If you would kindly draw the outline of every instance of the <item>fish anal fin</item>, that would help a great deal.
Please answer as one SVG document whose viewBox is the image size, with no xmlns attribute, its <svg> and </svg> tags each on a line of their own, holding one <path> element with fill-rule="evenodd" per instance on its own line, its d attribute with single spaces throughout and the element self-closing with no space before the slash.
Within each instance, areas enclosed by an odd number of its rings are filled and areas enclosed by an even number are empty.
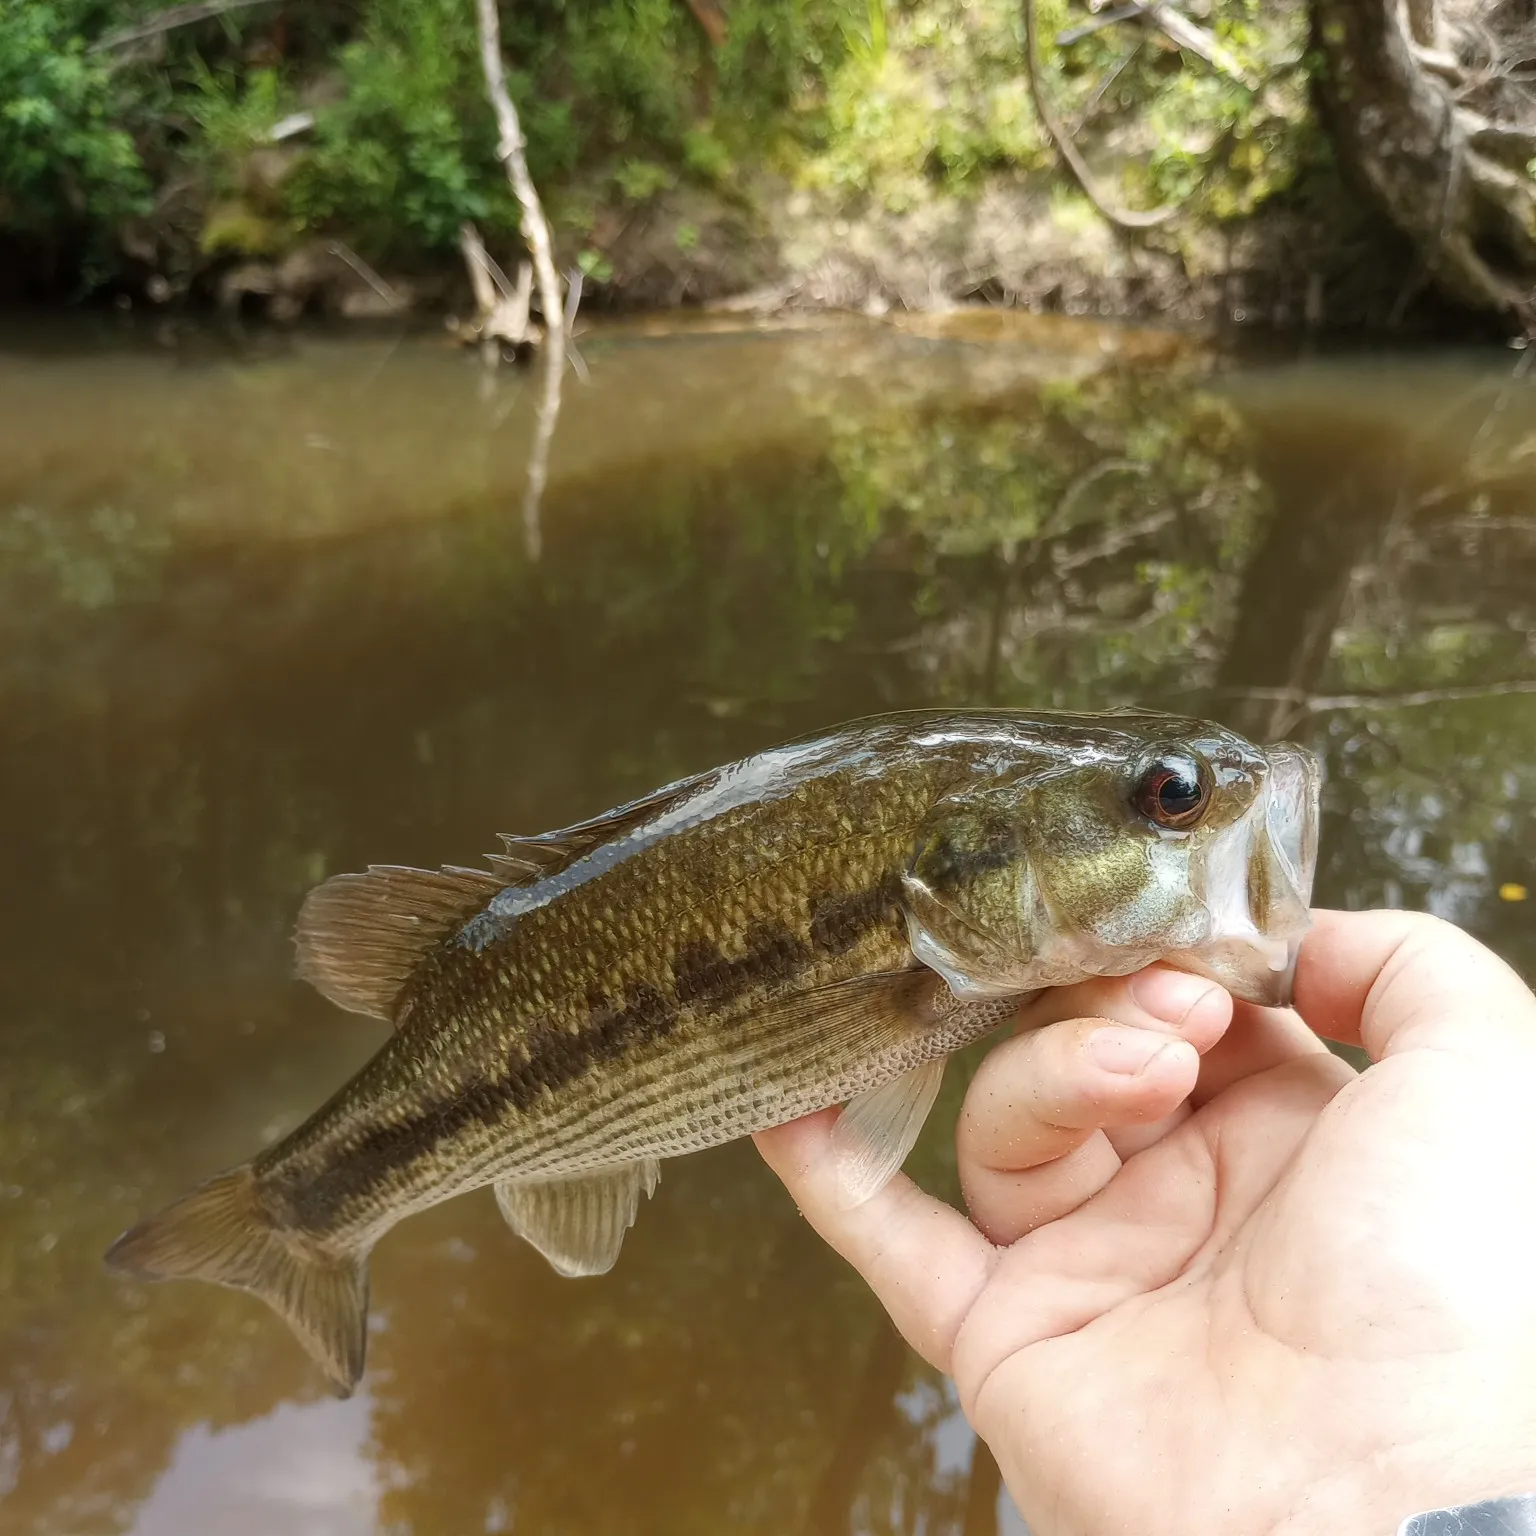
<svg viewBox="0 0 1536 1536">
<path fill-rule="evenodd" d="M 652 1195 L 659 1181 L 659 1164 L 654 1158 L 564 1179 L 543 1181 L 501 1180 L 494 1185 L 498 1203 L 510 1227 L 545 1256 L 558 1273 L 569 1277 L 605 1274 L 617 1260 L 626 1232 L 634 1222 L 642 1195 Z"/>
<path fill-rule="evenodd" d="M 403 983 L 431 947 L 460 927 L 509 882 L 487 870 L 452 868 L 433 871 L 394 866 L 372 866 L 366 873 L 336 875 L 311 891 L 302 906 L 295 933 L 297 973 L 330 1000 L 348 1010 L 390 1020 Z"/>
<path fill-rule="evenodd" d="M 846 1209 L 860 1205 L 877 1193 L 901 1167 L 916 1141 L 937 1096 L 943 1077 L 945 1059 L 940 1057 L 919 1065 L 884 1085 L 861 1093 L 848 1103 L 833 1128 L 832 1143 L 838 1166 L 842 1200 Z"/>
<path fill-rule="evenodd" d="M 328 1254 L 274 1224 L 258 1199 L 254 1176 L 248 1164 L 218 1177 L 123 1234 L 106 1253 L 107 1265 L 120 1273 L 147 1280 L 194 1278 L 253 1293 L 277 1311 L 324 1372 L 339 1396 L 349 1396 L 364 1372 L 368 1296 L 366 1254 Z"/>
</svg>

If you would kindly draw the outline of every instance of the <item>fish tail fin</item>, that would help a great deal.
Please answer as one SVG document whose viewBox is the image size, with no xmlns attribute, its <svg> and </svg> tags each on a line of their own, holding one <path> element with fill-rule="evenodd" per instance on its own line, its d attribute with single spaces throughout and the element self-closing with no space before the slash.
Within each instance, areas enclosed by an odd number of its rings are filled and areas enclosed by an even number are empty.
<svg viewBox="0 0 1536 1536">
<path fill-rule="evenodd" d="M 258 1198 L 254 1173 L 249 1163 L 215 1178 L 121 1235 L 105 1255 L 107 1264 L 118 1272 L 145 1279 L 196 1278 L 251 1292 L 267 1302 L 285 1321 L 327 1375 L 339 1396 L 349 1396 L 362 1374 L 366 1343 L 367 1279 L 366 1254 L 328 1254 L 301 1235 L 277 1226 Z"/>
</svg>

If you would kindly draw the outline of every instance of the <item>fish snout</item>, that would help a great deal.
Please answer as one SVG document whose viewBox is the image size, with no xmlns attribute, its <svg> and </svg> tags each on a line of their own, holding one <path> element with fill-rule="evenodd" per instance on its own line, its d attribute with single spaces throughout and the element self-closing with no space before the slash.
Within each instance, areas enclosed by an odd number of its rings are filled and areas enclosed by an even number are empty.
<svg viewBox="0 0 1536 1536">
<path fill-rule="evenodd" d="M 1317 758 L 1304 748 L 1285 743 L 1269 749 L 1270 771 L 1261 795 L 1262 821 L 1255 831 L 1253 858 L 1263 864 L 1262 869 L 1250 871 L 1250 907 L 1255 928 L 1274 937 L 1298 937 L 1309 921 L 1309 909 L 1317 862 L 1321 770 Z"/>
<path fill-rule="evenodd" d="M 1247 887 L 1248 920 L 1255 940 L 1243 961 L 1231 967 L 1232 980 L 1225 983 L 1237 998 L 1264 1006 L 1290 1006 L 1301 939 L 1310 922 L 1310 903 L 1317 861 L 1321 769 L 1316 756 L 1304 748 L 1288 743 L 1268 748 L 1269 771 L 1253 813 Z"/>
<path fill-rule="evenodd" d="M 1287 744 L 1268 750 L 1268 770 L 1252 805 L 1241 819 L 1223 830 L 1206 850 L 1202 884 L 1209 926 L 1203 943 L 1165 958 L 1170 965 L 1216 981 L 1239 999 L 1263 1006 L 1285 1006 L 1290 1003 L 1299 945 L 1310 920 L 1309 906 L 1316 861 L 1320 771 L 1315 757 L 1305 749 Z"/>
</svg>

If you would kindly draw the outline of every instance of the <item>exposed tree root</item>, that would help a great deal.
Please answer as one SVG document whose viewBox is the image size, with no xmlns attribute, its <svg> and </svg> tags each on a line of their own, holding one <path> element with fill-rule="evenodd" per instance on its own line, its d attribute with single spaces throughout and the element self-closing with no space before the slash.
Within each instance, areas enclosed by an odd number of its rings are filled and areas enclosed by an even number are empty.
<svg viewBox="0 0 1536 1536">
<path fill-rule="evenodd" d="M 1462 303 L 1512 314 L 1529 328 L 1536 313 L 1536 186 L 1527 167 L 1536 150 L 1536 104 L 1525 90 L 1503 89 L 1497 118 L 1473 108 L 1464 98 L 1481 83 L 1465 68 L 1458 88 L 1445 61 L 1458 36 L 1429 0 L 1411 6 L 1412 36 L 1395 0 L 1313 0 L 1314 40 L 1327 65 L 1321 94 L 1331 134 L 1344 164 L 1371 190 L 1392 222 L 1417 245 L 1428 276 Z M 1468 35 L 1486 48 L 1489 34 L 1481 29 Z M 1484 68 L 1486 80 L 1494 80 L 1498 70 Z"/>
</svg>

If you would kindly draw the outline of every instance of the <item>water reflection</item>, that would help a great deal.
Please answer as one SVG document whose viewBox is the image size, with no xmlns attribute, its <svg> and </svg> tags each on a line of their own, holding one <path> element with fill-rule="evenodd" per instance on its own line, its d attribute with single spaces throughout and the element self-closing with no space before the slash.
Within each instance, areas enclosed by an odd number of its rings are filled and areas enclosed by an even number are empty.
<svg viewBox="0 0 1536 1536">
<path fill-rule="evenodd" d="M 378 1528 L 380 1499 L 377 1467 L 367 1452 L 371 1404 L 364 1393 L 347 1402 L 283 1404 L 253 1421 L 217 1430 L 196 1424 L 181 1437 L 161 1478 L 141 1507 L 133 1528 L 138 1536 L 180 1536 L 193 1531 L 218 1531 L 223 1536 L 268 1536 L 281 1530 L 287 1536 L 367 1536 Z"/>
<path fill-rule="evenodd" d="M 365 1396 L 331 1404 L 276 1321 L 254 1303 L 198 1286 L 141 1291 L 107 1279 L 98 1253 L 131 1217 L 285 1131 L 379 1043 L 375 1025 L 339 1016 L 288 980 L 287 927 L 310 882 L 368 861 L 472 861 L 496 833 L 556 826 L 684 773 L 860 711 L 947 701 L 1102 707 L 1134 698 L 1306 736 L 1329 760 L 1322 899 L 1427 906 L 1459 918 L 1536 973 L 1530 908 L 1498 893 L 1533 879 L 1536 698 L 1487 690 L 1536 675 L 1536 408 L 1499 358 L 1222 371 L 1159 339 L 1070 328 L 965 338 L 851 328 L 804 335 L 614 333 L 585 344 L 593 383 L 569 388 L 544 503 L 542 560 L 527 562 L 519 518 L 532 403 L 429 340 L 139 348 L 22 337 L 0 361 L 0 790 L 11 814 L 0 893 L 7 942 L 0 991 L 0 1527 L 30 1536 L 234 1531 L 988 1532 L 1009 1527 L 991 1461 L 975 1452 L 947 1387 L 900 1348 L 857 1283 L 819 1246 L 744 1147 L 676 1163 L 609 1277 L 562 1282 L 503 1228 L 488 1196 L 417 1217 L 383 1244 L 373 1269 L 376 1323 Z M 942 1110 L 917 1159 L 926 1183 L 952 1187 Z"/>
</svg>

